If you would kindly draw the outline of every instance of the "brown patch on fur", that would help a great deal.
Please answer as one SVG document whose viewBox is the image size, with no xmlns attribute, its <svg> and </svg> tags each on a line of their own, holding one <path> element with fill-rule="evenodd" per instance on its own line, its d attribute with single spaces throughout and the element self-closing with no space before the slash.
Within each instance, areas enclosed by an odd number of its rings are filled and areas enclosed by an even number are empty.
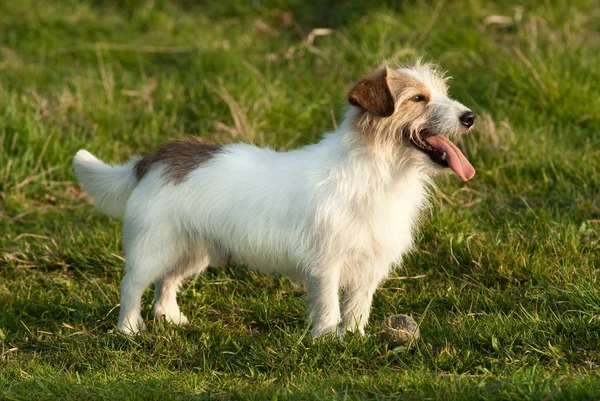
<svg viewBox="0 0 600 401">
<path fill-rule="evenodd" d="M 182 182 L 191 171 L 210 160 L 222 147 L 212 143 L 206 139 L 195 137 L 188 137 L 183 139 L 172 140 L 160 147 L 157 151 L 142 158 L 135 163 L 134 169 L 137 179 L 140 180 L 156 165 L 162 164 L 166 166 L 165 174 L 168 180 L 177 183 Z"/>
<path fill-rule="evenodd" d="M 356 130 L 370 146 L 383 147 L 402 142 L 404 137 L 410 135 L 421 120 L 428 117 L 426 106 L 432 96 L 426 84 L 409 74 L 389 69 L 386 74 L 385 84 L 395 104 L 391 114 L 384 118 L 368 113 L 360 106 L 361 110 L 356 116 L 354 124 Z M 421 101 L 413 101 L 415 95 L 422 95 L 425 99 Z"/>
<path fill-rule="evenodd" d="M 392 115 L 394 111 L 394 98 L 388 85 L 387 78 L 388 72 L 385 67 L 368 76 L 355 85 L 349 94 L 349 100 L 350 104 L 357 106 L 372 113 L 377 116 L 382 117 L 388 117 Z"/>
</svg>

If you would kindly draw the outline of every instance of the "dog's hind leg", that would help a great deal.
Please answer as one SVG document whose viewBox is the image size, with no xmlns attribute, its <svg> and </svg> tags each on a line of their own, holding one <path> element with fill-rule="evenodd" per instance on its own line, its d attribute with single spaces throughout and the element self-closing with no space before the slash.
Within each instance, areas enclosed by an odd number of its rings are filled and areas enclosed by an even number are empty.
<svg viewBox="0 0 600 401">
<path fill-rule="evenodd" d="M 154 281 L 165 274 L 165 270 L 176 264 L 181 253 L 182 245 L 176 241 L 177 237 L 171 230 L 164 227 L 157 229 L 146 229 L 141 232 L 137 231 L 126 221 L 124 227 L 124 242 L 126 258 L 125 275 L 121 283 L 121 299 L 118 329 L 127 334 L 134 334 L 145 328 L 141 313 L 141 298 L 146 288 Z"/>
<path fill-rule="evenodd" d="M 118 325 L 118 329 L 126 334 L 134 334 L 146 329 L 141 314 L 141 298 L 145 290 L 152 282 L 155 276 L 160 273 L 161 266 L 149 257 L 139 259 L 134 263 L 126 261 L 126 273 L 121 282 L 121 292 L 120 311 Z M 138 263 L 143 264 L 148 268 L 142 269 L 137 267 Z"/>
<path fill-rule="evenodd" d="M 188 318 L 180 312 L 176 297 L 180 285 L 183 280 L 188 277 L 201 274 L 209 266 L 209 257 L 206 249 L 203 244 L 190 241 L 188 247 L 181 256 L 178 262 L 172 269 L 167 271 L 164 275 L 155 281 L 155 295 L 154 314 L 156 318 L 164 318 L 167 322 L 179 325 L 184 325 L 189 323 Z"/>
</svg>

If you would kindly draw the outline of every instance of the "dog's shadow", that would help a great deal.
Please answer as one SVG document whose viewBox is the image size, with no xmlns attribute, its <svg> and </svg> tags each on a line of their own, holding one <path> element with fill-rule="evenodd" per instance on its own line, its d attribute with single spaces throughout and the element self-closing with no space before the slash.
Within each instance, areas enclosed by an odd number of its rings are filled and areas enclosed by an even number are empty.
<svg viewBox="0 0 600 401">
<path fill-rule="evenodd" d="M 305 290 L 284 276 L 263 274 L 251 271 L 246 266 L 229 266 L 227 267 L 209 268 L 204 274 L 193 280 L 188 281 L 182 288 L 179 297 L 182 312 L 188 315 L 191 322 L 200 322 L 219 325 L 241 335 L 265 334 L 275 329 L 291 327 L 294 331 L 304 328 Z"/>
<path fill-rule="evenodd" d="M 274 329 L 290 326 L 294 330 L 302 330 L 304 326 L 304 289 L 283 276 L 273 276 L 252 272 L 243 266 L 231 266 L 224 268 L 210 268 L 199 277 L 185 281 L 178 296 L 181 311 L 190 318 L 190 326 L 181 328 L 187 330 L 198 326 L 219 325 L 225 330 L 230 330 L 237 335 L 264 333 Z M 40 338 L 46 335 L 63 335 L 91 333 L 98 334 L 115 331 L 119 311 L 118 296 L 115 292 L 98 294 L 103 300 L 91 301 L 89 297 L 70 296 L 69 291 L 41 290 L 34 293 L 20 294 L 14 292 L 0 295 L 0 309 L 19 313 L 5 313 L 0 320 L 0 327 L 6 336 L 12 338 Z M 154 290 L 152 286 L 144 293 L 142 315 L 149 324 L 149 333 L 156 326 L 176 327 L 154 319 L 152 312 Z M 88 276 L 75 279 L 90 282 Z M 114 288 L 118 288 L 118 280 L 115 276 Z"/>
</svg>

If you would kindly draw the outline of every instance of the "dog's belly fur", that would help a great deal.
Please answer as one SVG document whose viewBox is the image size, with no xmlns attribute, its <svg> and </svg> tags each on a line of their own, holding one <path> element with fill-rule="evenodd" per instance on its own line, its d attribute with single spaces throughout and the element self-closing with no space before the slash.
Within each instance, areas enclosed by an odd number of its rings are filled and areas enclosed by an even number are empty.
<svg viewBox="0 0 600 401">
<path fill-rule="evenodd" d="M 414 216 L 418 213 L 420 204 L 408 204 L 395 198 L 396 204 L 390 199 L 388 208 L 378 208 L 385 213 L 374 215 L 369 219 L 354 219 L 350 216 L 346 216 L 345 220 L 347 224 L 341 225 L 322 217 L 315 211 L 304 216 L 305 220 L 293 220 L 297 225 L 288 225 L 283 215 L 278 219 L 274 219 L 272 214 L 265 218 L 265 224 L 260 227 L 250 225 L 241 227 L 236 225 L 237 221 L 220 220 L 220 226 L 214 226 L 209 230 L 202 230 L 202 224 L 198 222 L 198 235 L 208 243 L 214 254 L 211 258 L 211 264 L 217 265 L 220 260 L 227 259 L 235 264 L 248 265 L 251 269 L 267 273 L 287 274 L 294 280 L 305 283 L 310 269 L 316 264 L 324 263 L 318 268 L 327 269 L 327 265 L 339 262 L 343 265 L 342 283 L 347 280 L 354 280 L 351 276 L 368 274 L 370 270 L 383 269 L 379 274 L 385 276 L 387 272 L 412 246 Z M 313 255 L 321 255 L 323 260 L 316 260 Z M 320 220 L 316 225 L 310 220 Z M 337 214 L 344 214 L 343 210 L 338 210 Z"/>
</svg>

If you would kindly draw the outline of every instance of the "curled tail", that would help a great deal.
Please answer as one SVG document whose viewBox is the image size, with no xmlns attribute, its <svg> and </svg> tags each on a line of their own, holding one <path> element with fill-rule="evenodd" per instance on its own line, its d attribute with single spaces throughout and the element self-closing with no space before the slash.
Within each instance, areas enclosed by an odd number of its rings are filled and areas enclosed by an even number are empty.
<svg viewBox="0 0 600 401">
<path fill-rule="evenodd" d="M 133 190 L 138 183 L 133 170 L 134 166 L 133 162 L 128 163 L 120 166 L 111 166 L 103 162 L 87 151 L 82 149 L 77 152 L 73 159 L 73 165 L 76 176 L 83 187 L 88 194 L 95 197 L 94 205 L 100 211 L 109 216 L 119 218 L 123 217 L 128 199 Z"/>
</svg>

